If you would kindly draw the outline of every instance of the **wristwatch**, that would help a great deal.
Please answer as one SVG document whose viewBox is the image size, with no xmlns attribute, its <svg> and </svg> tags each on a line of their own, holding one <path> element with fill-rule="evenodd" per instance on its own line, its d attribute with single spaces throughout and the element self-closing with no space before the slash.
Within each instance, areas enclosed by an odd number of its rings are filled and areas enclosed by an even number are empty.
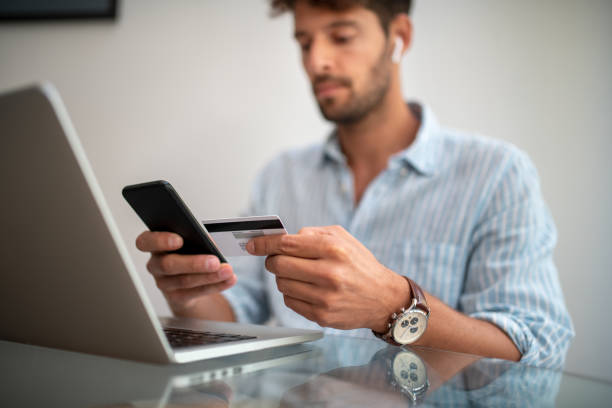
<svg viewBox="0 0 612 408">
<path fill-rule="evenodd" d="M 402 308 L 400 313 L 392 313 L 391 320 L 388 324 L 389 331 L 385 333 L 380 333 L 373 331 L 374 335 L 393 345 L 404 345 L 413 343 L 421 337 L 427 328 L 428 319 L 430 314 L 430 309 L 427 304 L 424 294 L 420 287 L 410 279 L 404 276 L 410 287 L 412 295 L 412 302 L 408 308 Z"/>
</svg>

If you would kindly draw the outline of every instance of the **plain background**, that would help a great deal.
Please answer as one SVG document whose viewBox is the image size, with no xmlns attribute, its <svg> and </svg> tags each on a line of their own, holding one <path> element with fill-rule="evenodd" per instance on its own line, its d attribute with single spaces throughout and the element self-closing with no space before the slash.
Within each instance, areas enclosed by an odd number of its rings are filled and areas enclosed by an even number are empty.
<svg viewBox="0 0 612 408">
<path fill-rule="evenodd" d="M 127 184 L 162 178 L 172 182 L 200 219 L 235 216 L 245 204 L 251 180 L 264 163 L 282 150 L 322 140 L 331 128 L 320 117 L 298 59 L 298 50 L 291 39 L 292 19 L 288 16 L 270 20 L 266 0 L 184 1 L 125 0 L 121 3 L 119 20 L 112 22 L 68 22 L 0 24 L 0 90 L 43 79 L 51 80 L 61 93 L 112 210 L 159 313 L 168 313 L 168 309 L 145 269 L 146 256 L 137 252 L 132 241 L 144 227 L 121 198 L 120 189 Z M 529 153 L 540 172 L 544 194 L 558 225 L 559 237 L 556 259 L 565 295 L 578 334 L 567 359 L 567 371 L 612 381 L 610 298 L 612 286 L 610 238 L 612 231 L 612 175 L 612 3 L 608 0 L 581 2 L 569 0 L 512 1 L 468 0 L 457 1 L 417 0 L 414 11 L 415 35 L 412 49 L 403 60 L 404 95 L 430 105 L 443 124 L 508 140 Z"/>
</svg>

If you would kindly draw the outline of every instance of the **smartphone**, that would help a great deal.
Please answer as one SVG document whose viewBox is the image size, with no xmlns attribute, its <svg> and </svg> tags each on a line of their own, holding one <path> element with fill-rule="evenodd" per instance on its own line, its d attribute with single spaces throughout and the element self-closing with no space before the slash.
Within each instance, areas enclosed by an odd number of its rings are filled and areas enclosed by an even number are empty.
<svg viewBox="0 0 612 408">
<path fill-rule="evenodd" d="M 209 254 L 217 256 L 222 264 L 227 261 L 169 182 L 162 180 L 126 186 L 122 191 L 122 195 L 146 225 L 152 231 L 164 231 L 178 233 L 183 239 L 184 243 L 181 248 L 172 252 L 183 254 Z"/>
</svg>

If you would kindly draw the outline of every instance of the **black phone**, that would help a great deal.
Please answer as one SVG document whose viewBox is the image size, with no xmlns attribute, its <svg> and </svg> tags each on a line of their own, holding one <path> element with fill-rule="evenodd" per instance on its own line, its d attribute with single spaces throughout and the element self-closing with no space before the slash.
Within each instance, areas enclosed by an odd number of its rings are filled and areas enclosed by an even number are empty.
<svg viewBox="0 0 612 408">
<path fill-rule="evenodd" d="M 178 233 L 183 239 L 183 247 L 173 252 L 183 254 L 209 254 L 217 256 L 221 262 L 227 262 L 216 246 L 169 182 L 162 180 L 126 186 L 122 191 L 122 195 L 151 231 L 164 231 Z"/>
</svg>

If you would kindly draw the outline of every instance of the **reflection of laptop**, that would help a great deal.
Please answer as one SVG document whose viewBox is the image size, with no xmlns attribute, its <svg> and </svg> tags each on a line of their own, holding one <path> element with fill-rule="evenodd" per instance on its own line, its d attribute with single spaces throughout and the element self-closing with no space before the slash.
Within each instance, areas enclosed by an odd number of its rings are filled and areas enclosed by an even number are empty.
<svg viewBox="0 0 612 408">
<path fill-rule="evenodd" d="M 231 387 L 235 394 L 240 393 L 241 384 L 247 383 L 261 386 L 265 382 L 260 376 L 274 375 L 283 376 L 287 373 L 302 373 L 307 378 L 312 374 L 304 369 L 305 359 L 319 365 L 323 354 L 320 348 L 302 344 L 279 347 L 185 364 L 159 365 L 103 358 L 96 356 L 0 341 L 0 359 L 3 369 L 0 373 L 0 393 L 2 406 L 11 407 L 126 407 L 151 408 L 177 406 L 206 406 L 207 396 L 223 397 L 223 390 Z M 199 401 L 190 405 L 180 403 L 187 399 Z"/>
<path fill-rule="evenodd" d="M 2 263 L 0 286 L 0 338 L 15 341 L 130 359 L 164 363 L 200 360 L 313 340 L 323 336 L 319 331 L 293 329 L 171 318 L 160 319 L 156 317 L 91 168 L 58 94 L 51 85 L 45 84 L 0 94 L 0 171 L 4 179 L 0 201 L 0 216 L 2 231 L 0 242 L 0 258 Z M 197 339 L 205 344 L 171 347 L 161 325 L 183 331 L 192 340 Z"/>
</svg>

